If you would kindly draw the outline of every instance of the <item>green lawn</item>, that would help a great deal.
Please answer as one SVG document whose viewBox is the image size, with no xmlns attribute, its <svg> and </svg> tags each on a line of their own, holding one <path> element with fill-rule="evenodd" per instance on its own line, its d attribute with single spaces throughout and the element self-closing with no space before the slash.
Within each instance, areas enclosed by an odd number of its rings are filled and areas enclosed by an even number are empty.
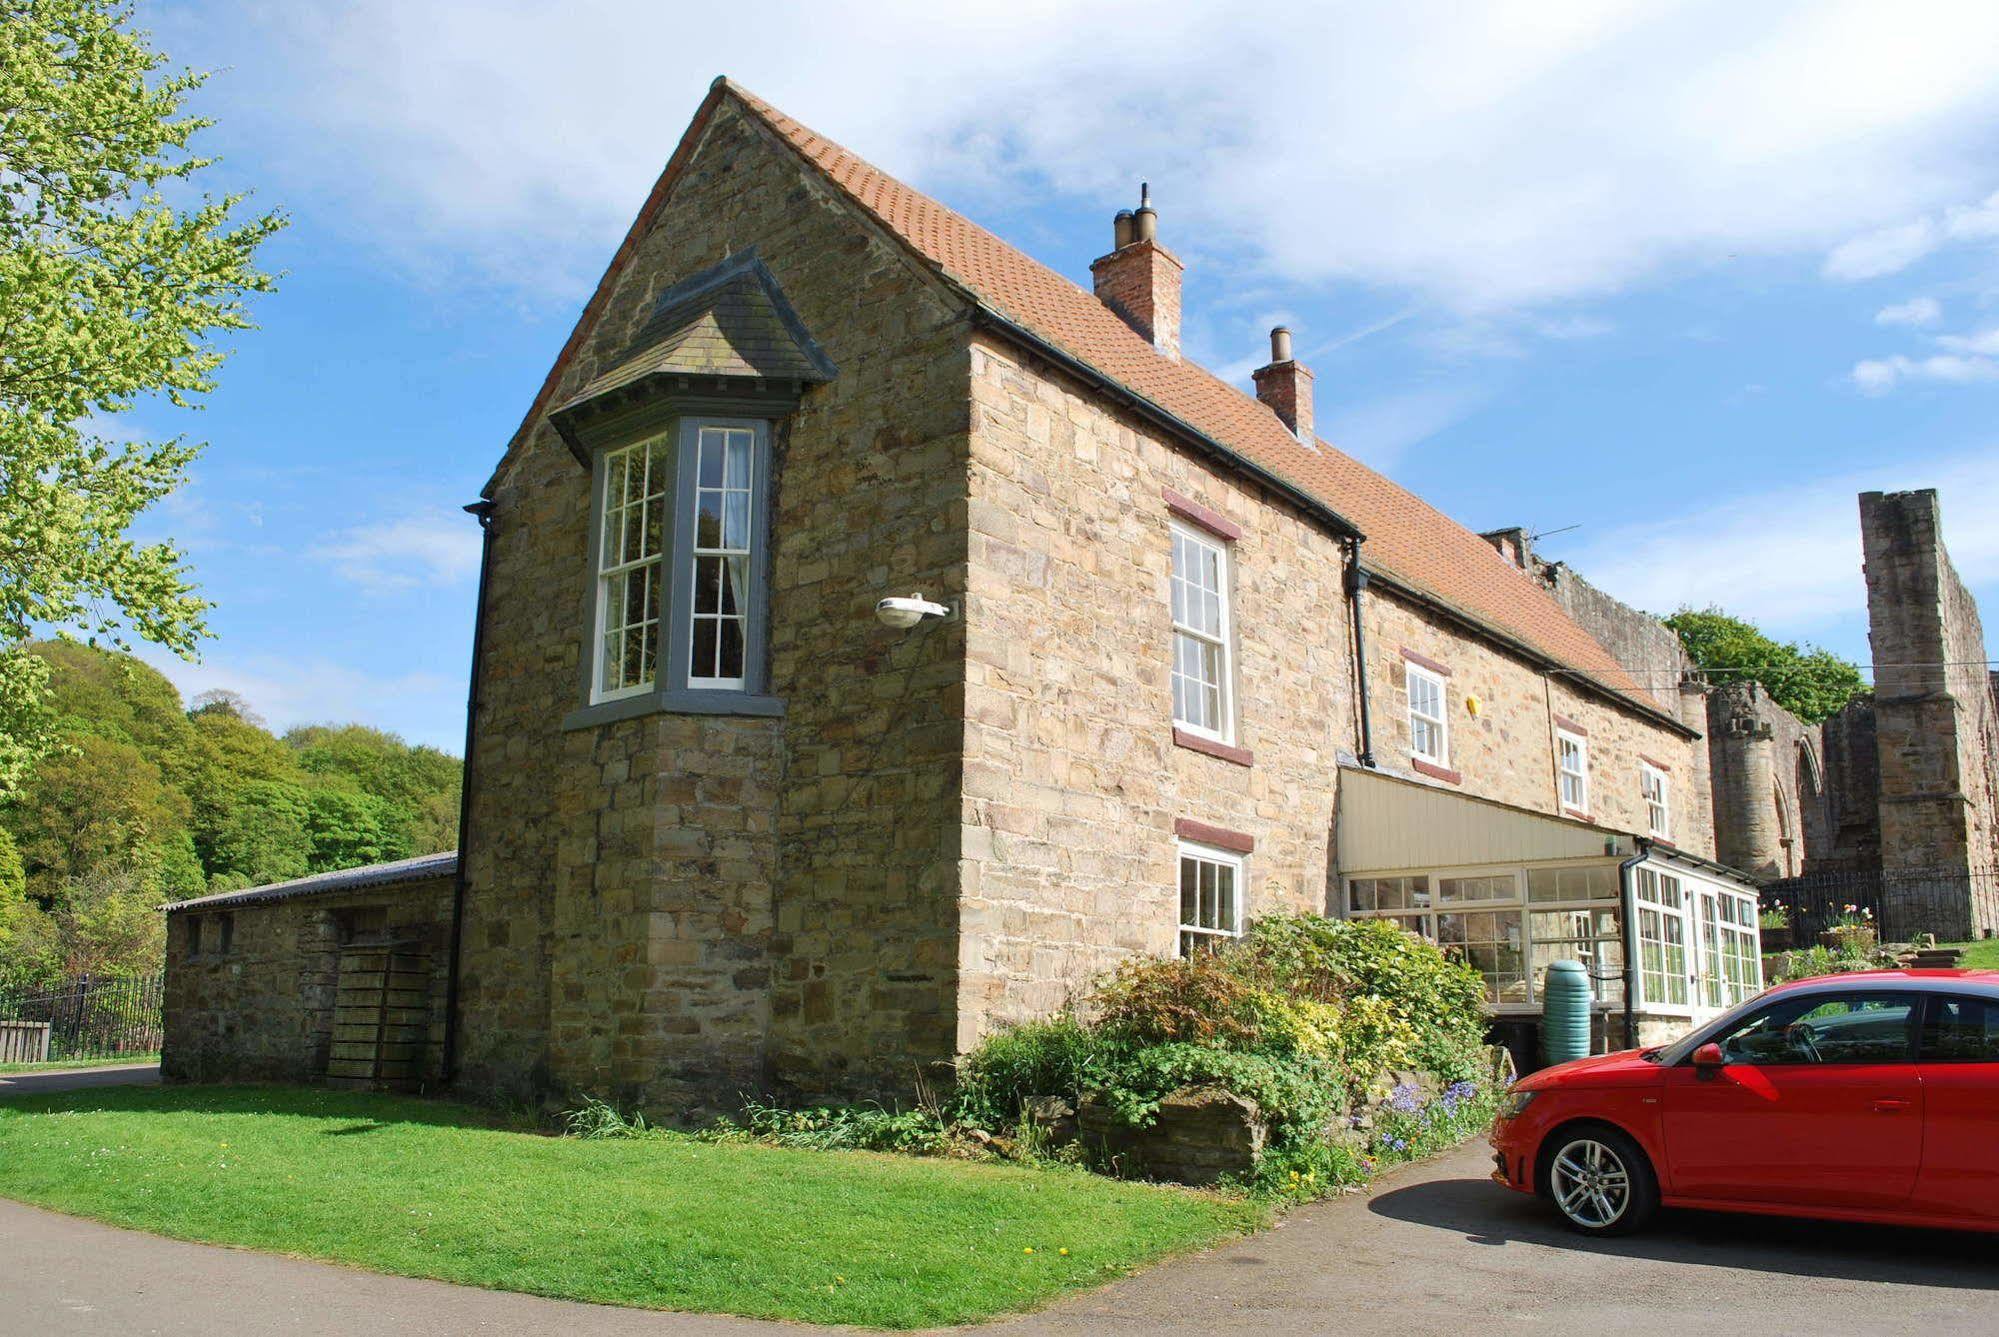
<svg viewBox="0 0 1999 1337">
<path fill-rule="evenodd" d="M 1959 968 L 1999 970 L 1999 939 L 1987 939 L 1947 945 L 1960 947 L 1964 953 L 1959 962 Z"/>
<path fill-rule="evenodd" d="M 48 1061 L 43 1063 L 0 1063 L 0 1076 L 42 1072 L 85 1069 L 91 1068 L 156 1063 L 160 1057 L 157 1053 L 147 1054 L 129 1054 L 115 1057 Z"/>
<path fill-rule="evenodd" d="M 865 1153 L 801 1151 L 670 1136 L 641 1141 L 583 1141 L 508 1130 L 468 1107 L 368 1094 L 267 1087 L 104 1088 L 0 1101 L 0 1195 L 179 1238 L 230 1244 L 505 1290 L 632 1306 L 890 1327 L 954 1324 L 1022 1308 L 1260 1224 L 1260 1210 L 1247 1203 L 1184 1190 L 1120 1183 L 1084 1173 Z"/>
</svg>

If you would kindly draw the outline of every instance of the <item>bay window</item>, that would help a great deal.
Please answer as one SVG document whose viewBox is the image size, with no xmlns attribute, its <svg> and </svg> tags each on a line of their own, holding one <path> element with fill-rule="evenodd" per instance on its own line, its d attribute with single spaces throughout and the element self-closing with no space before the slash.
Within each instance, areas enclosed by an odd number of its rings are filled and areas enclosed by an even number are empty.
<svg viewBox="0 0 1999 1337">
<path fill-rule="evenodd" d="M 591 638 L 586 663 L 587 704 L 564 721 L 566 727 L 579 727 L 657 710 L 741 714 L 777 714 L 782 707 L 763 692 L 768 554 L 768 422 L 758 419 L 682 416 L 666 420 L 636 441 L 616 441 L 593 452 Z"/>
</svg>

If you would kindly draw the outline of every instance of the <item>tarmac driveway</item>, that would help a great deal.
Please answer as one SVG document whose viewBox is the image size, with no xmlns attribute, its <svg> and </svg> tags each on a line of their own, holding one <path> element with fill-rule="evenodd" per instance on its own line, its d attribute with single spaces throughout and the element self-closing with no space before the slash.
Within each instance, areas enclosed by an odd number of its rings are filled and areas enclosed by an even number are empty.
<svg viewBox="0 0 1999 1337">
<path fill-rule="evenodd" d="M 1630 1241 L 1585 1242 L 1559 1228 L 1538 1205 L 1488 1183 L 1484 1147 L 1473 1145 L 1393 1177 L 1370 1197 L 1355 1195 L 1297 1211 L 1273 1230 L 979 1331 L 1000 1334 L 1391 1333 L 1395 1335 L 1525 1333 L 1594 1337 L 1698 1331 L 1737 1337 L 1837 1333 L 1991 1334 L 1999 1328 L 1999 1237 L 1671 1213 L 1653 1233 Z M 16 1334 L 204 1334 L 360 1337 L 559 1333 L 583 1337 L 799 1337 L 801 1326 L 611 1309 L 362 1273 L 339 1267 L 171 1241 L 0 1202 L 0 1337 Z"/>
</svg>

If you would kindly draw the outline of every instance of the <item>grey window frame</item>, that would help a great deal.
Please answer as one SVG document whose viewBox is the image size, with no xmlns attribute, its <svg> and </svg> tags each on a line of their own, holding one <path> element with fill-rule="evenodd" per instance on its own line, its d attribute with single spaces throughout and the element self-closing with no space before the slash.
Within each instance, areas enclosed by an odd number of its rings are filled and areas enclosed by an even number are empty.
<svg viewBox="0 0 1999 1337">
<path fill-rule="evenodd" d="M 690 410 L 642 422 L 642 428 L 591 443 L 591 504 L 586 558 L 585 641 L 581 662 L 581 705 L 561 721 L 566 731 L 657 713 L 782 716 L 784 701 L 769 695 L 768 643 L 771 525 L 773 499 L 772 422 L 767 418 Z M 654 683 L 649 690 L 595 701 L 601 646 L 600 571 L 605 491 L 605 457 L 613 451 L 668 435 L 674 441 L 673 489 L 664 518 L 660 561 L 668 563 L 660 618 L 664 632 Z M 693 506 L 699 432 L 705 426 L 752 431 L 752 546 L 746 603 L 744 683 L 742 688 L 690 687 L 687 669 L 691 643 L 690 609 L 693 556 L 693 527 L 689 522 Z"/>
</svg>

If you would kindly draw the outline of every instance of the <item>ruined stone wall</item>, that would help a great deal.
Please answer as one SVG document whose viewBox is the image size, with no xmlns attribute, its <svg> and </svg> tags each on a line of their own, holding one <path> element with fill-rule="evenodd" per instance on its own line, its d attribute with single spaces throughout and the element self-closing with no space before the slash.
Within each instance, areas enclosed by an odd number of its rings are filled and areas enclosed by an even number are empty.
<svg viewBox="0 0 1999 1337">
<path fill-rule="evenodd" d="M 1173 955 L 1179 921 L 1176 823 L 1192 820 L 1248 837 L 1246 919 L 1276 906 L 1324 911 L 1337 752 L 1353 747 L 1350 634 L 1344 611 L 1342 547 L 1321 525 L 1173 444 L 1009 346 L 982 340 L 973 345 L 964 777 L 960 1045 L 993 1024 L 1051 1012 L 1115 962 L 1134 954 Z M 1171 493 L 1209 511 L 1241 536 L 1226 543 L 1231 555 L 1237 721 L 1234 750 L 1176 744 L 1171 694 Z"/>
<path fill-rule="evenodd" d="M 1900 875 L 1893 887 L 1914 886 L 1906 874 L 1933 871 L 1972 879 L 1960 922 L 1937 922 L 1938 933 L 1999 928 L 1999 899 L 1993 892 L 1995 801 L 1999 795 L 1999 716 L 1995 715 L 1982 628 L 1975 603 L 1950 562 L 1941 534 L 1940 506 L 1935 490 L 1862 494 L 1860 508 L 1876 686 L 1874 716 L 1879 772 L 1880 860 L 1884 872 Z"/>
<path fill-rule="evenodd" d="M 1810 843 L 1806 873 L 1872 871 L 1881 867 L 1880 842 L 1879 765 L 1876 742 L 1874 699 L 1871 693 L 1856 696 L 1820 726 L 1826 801 L 1824 840 Z"/>
<path fill-rule="evenodd" d="M 787 702 L 782 719 L 660 714 L 565 731 L 562 718 L 581 703 L 588 602 L 589 477 L 543 419 L 496 472 L 485 656 L 480 673 L 463 986 L 463 1082 L 473 1090 L 538 1098 L 586 1089 L 657 1109 L 682 1109 L 773 1089 L 818 1096 L 911 1079 L 915 1060 L 949 1057 L 954 1033 L 956 786 L 964 629 L 957 622 L 892 634 L 870 616 L 879 597 L 918 589 L 949 596 L 964 566 L 965 336 L 960 307 L 817 175 L 724 97 L 549 402 L 558 405 L 617 357 L 663 287 L 753 243 L 840 373 L 774 431 L 769 692 Z"/>
<path fill-rule="evenodd" d="M 1452 775 L 1437 781 L 1460 792 L 1560 816 L 1554 734 L 1563 720 L 1579 728 L 1589 744 L 1589 821 L 1630 831 L 1647 832 L 1648 818 L 1640 787 L 1641 760 L 1650 760 L 1668 772 L 1672 843 L 1691 852 L 1712 858 L 1712 820 L 1706 800 L 1705 761 L 1698 738 L 1690 739 L 1633 710 L 1614 705 L 1483 640 L 1421 604 L 1394 596 L 1377 582 L 1366 597 L 1375 757 L 1383 768 L 1402 774 L 1426 774 L 1411 755 L 1406 662 L 1450 670 L 1445 678 Z"/>
<path fill-rule="evenodd" d="M 163 998 L 164 1026 L 162 1073 L 168 1080 L 312 1082 L 325 1074 L 340 957 L 339 916 L 358 908 L 383 910 L 390 940 L 414 944 L 429 955 L 431 1026 L 421 1070 L 430 1082 L 441 1076 L 452 878 L 444 878 L 220 908 L 177 911 L 169 916 Z M 219 921 L 225 914 L 231 922 L 229 946 L 221 951 Z M 190 951 L 194 927 L 203 927 L 202 950 Z"/>
<path fill-rule="evenodd" d="M 1722 863 L 1769 878 L 1793 877 L 1806 871 L 1814 852 L 1828 849 L 1833 825 L 1832 800 L 1825 775 L 1823 730 L 1805 723 L 1774 702 L 1761 684 L 1746 682 L 1715 687 L 1707 696 L 1707 730 L 1714 789 L 1717 857 Z"/>
</svg>

